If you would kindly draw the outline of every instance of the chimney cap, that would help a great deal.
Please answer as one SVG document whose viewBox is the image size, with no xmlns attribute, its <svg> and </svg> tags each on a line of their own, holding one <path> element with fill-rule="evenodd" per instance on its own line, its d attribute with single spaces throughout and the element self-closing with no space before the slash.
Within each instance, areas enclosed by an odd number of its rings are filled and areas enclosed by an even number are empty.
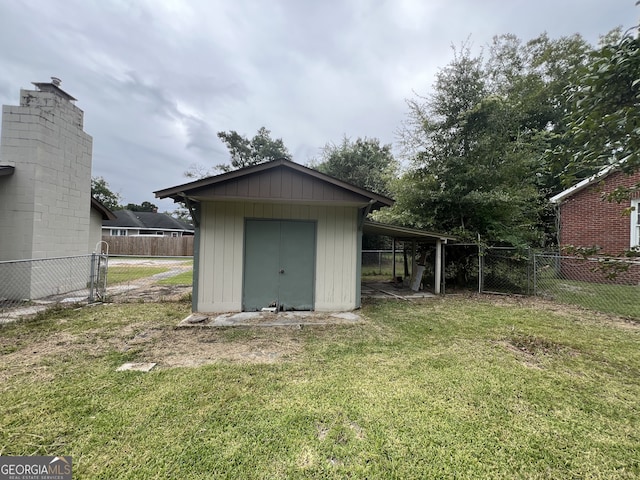
<svg viewBox="0 0 640 480">
<path fill-rule="evenodd" d="M 48 83 L 44 82 L 32 82 L 40 91 L 47 92 L 51 92 L 56 94 L 72 102 L 76 101 L 76 99 L 60 88 L 61 80 L 57 77 L 51 77 L 51 82 Z"/>
</svg>

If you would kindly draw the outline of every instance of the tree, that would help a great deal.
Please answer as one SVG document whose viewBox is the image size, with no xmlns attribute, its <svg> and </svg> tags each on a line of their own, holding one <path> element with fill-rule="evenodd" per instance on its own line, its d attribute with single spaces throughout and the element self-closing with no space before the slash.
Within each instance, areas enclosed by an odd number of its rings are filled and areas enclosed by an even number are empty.
<svg viewBox="0 0 640 480">
<path fill-rule="evenodd" d="M 552 156 L 556 161 L 565 165 L 563 174 L 566 184 L 573 183 L 577 179 L 584 178 L 609 165 L 616 164 L 625 172 L 630 173 L 640 169 L 640 65 L 640 38 L 629 33 L 623 33 L 618 29 L 605 36 L 599 49 L 592 52 L 589 63 L 581 69 L 575 81 L 568 86 L 570 106 L 564 119 L 568 127 L 561 138 L 562 142 L 555 149 Z M 612 197 L 618 200 L 629 196 L 630 189 L 618 189 Z"/>
<path fill-rule="evenodd" d="M 551 165 L 545 160 L 544 153 L 557 137 L 566 101 L 562 95 L 562 86 L 584 60 L 589 46 L 577 35 L 552 42 L 545 34 L 524 44 L 512 34 L 494 38 L 486 59 L 481 55 L 473 56 L 466 44 L 454 52 L 454 59 L 437 74 L 432 95 L 408 100 L 409 113 L 402 132 L 404 151 L 411 161 L 410 168 L 399 183 L 395 195 L 397 202 L 392 214 L 402 223 L 443 231 L 474 241 L 479 233 L 486 241 L 525 245 L 542 242 L 551 223 L 545 212 L 545 199 L 551 189 L 555 188 Z"/>
<path fill-rule="evenodd" d="M 92 177 L 91 182 L 91 195 L 106 207 L 111 210 L 116 210 L 120 208 L 119 204 L 122 199 L 120 194 L 112 192 L 106 180 L 102 177 Z"/>
<path fill-rule="evenodd" d="M 148 212 L 157 212 L 158 208 L 156 205 L 151 203 L 147 201 L 143 201 L 141 205 L 130 203 L 122 208 L 131 211 Z"/>
<path fill-rule="evenodd" d="M 381 145 L 379 139 L 358 138 L 353 142 L 345 136 L 339 145 L 328 143 L 323 147 L 320 159 L 312 164 L 312 167 L 321 172 L 360 187 L 382 195 L 389 195 L 391 182 L 397 176 L 398 164 L 391 151 L 391 145 Z"/>
<path fill-rule="evenodd" d="M 171 212 L 166 212 L 164 213 L 169 213 L 171 217 L 184 221 L 188 223 L 192 223 L 193 221 L 191 215 L 189 211 L 183 204 L 179 204 L 180 206 Z"/>
<path fill-rule="evenodd" d="M 411 131 L 407 132 L 414 146 L 412 167 L 400 185 L 404 192 L 398 195 L 397 209 L 408 221 L 419 226 L 445 231 L 469 239 L 474 239 L 479 233 L 488 240 L 515 243 L 531 241 L 531 224 L 535 224 L 538 216 L 532 207 L 539 204 L 530 165 L 525 160 L 526 143 L 510 144 L 509 140 L 518 134 L 517 127 L 513 122 L 513 106 L 501 96 L 490 92 L 482 57 L 473 57 L 465 45 L 461 51 L 456 51 L 452 62 L 437 74 L 433 95 L 420 101 L 409 101 Z"/>
<path fill-rule="evenodd" d="M 185 172 L 185 176 L 189 178 L 203 178 L 219 172 L 226 172 L 262 163 L 282 158 L 291 160 L 291 155 L 281 139 L 271 139 L 271 131 L 262 126 L 253 138 L 249 139 L 235 131 L 223 132 L 225 131 L 218 132 L 217 135 L 225 144 L 230 154 L 230 164 L 218 164 L 212 169 L 208 169 L 200 165 L 191 165 L 188 171 Z"/>
</svg>

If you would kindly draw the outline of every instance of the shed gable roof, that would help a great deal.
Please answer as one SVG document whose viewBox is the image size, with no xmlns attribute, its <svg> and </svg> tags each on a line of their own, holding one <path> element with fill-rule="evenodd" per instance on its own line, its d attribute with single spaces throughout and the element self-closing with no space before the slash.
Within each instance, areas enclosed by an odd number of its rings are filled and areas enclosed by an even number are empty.
<svg viewBox="0 0 640 480">
<path fill-rule="evenodd" d="M 280 159 L 234 171 L 154 192 L 157 198 L 171 198 L 175 201 L 182 201 L 186 198 L 198 201 L 209 200 L 232 200 L 273 201 L 334 204 L 365 205 L 373 202 L 373 209 L 393 205 L 393 200 L 329 176 L 317 171 L 284 159 Z"/>
</svg>

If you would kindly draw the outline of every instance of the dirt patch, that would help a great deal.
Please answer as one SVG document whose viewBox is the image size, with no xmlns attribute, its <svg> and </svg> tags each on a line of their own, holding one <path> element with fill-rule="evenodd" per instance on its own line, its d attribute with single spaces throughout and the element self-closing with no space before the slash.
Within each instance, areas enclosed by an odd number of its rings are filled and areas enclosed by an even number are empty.
<svg viewBox="0 0 640 480">
<path fill-rule="evenodd" d="M 294 329 L 288 328 L 280 328 L 276 336 L 272 330 L 265 336 L 252 336 L 240 339 L 226 339 L 223 331 L 214 331 L 207 329 L 176 329 L 169 332 L 164 332 L 162 338 L 150 338 L 145 342 L 138 341 L 138 347 L 142 347 L 139 358 L 144 361 L 152 361 L 158 363 L 158 368 L 185 367 L 195 367 L 222 361 L 226 361 L 246 363 L 274 363 L 289 360 L 301 350 L 301 346 L 296 337 Z"/>
<path fill-rule="evenodd" d="M 20 338 L 0 338 L 0 350 L 3 354 L 0 372 L 0 383 L 11 376 L 28 373 L 34 381 L 48 380 L 54 377 L 53 369 L 48 367 L 52 360 L 98 357 L 112 351 L 133 353 L 133 361 L 158 363 L 155 369 L 179 367 L 195 367 L 218 362 L 258 363 L 263 364 L 289 361 L 301 351 L 300 330 L 294 327 L 280 327 L 268 329 L 241 329 L 232 334 L 226 329 L 178 329 L 171 325 L 162 325 L 149 321 L 88 330 L 80 333 L 56 332 L 41 338 L 26 338 L 23 344 Z"/>
<path fill-rule="evenodd" d="M 116 288 L 109 290 L 109 301 L 116 303 L 131 302 L 148 302 L 179 301 L 192 293 L 192 286 L 162 285 L 142 285 L 142 286 L 130 288 L 123 288 L 121 292 Z"/>
<path fill-rule="evenodd" d="M 3 368 L 0 368 L 0 384 L 13 375 L 29 373 L 33 381 L 46 381 L 52 379 L 55 375 L 53 370 L 46 360 L 52 357 L 60 357 L 69 353 L 72 349 L 77 340 L 75 336 L 64 332 L 60 332 L 35 342 L 24 345 L 20 345 L 20 339 L 17 339 L 18 345 L 9 345 L 10 340 L 3 338 L 0 347 L 0 351 L 7 352 L 9 349 L 14 350 L 2 355 L 2 360 Z"/>
<path fill-rule="evenodd" d="M 542 367 L 539 359 L 534 356 L 524 352 L 506 340 L 498 342 L 500 346 L 506 349 L 515 355 L 525 367 L 533 369 L 542 370 Z"/>
<path fill-rule="evenodd" d="M 543 338 L 531 335 L 515 335 L 496 343 L 516 355 L 524 366 L 529 368 L 542 369 L 543 367 L 542 363 L 543 359 L 559 355 L 569 355 L 573 356 L 578 355 L 577 351 L 565 345 L 559 344 Z"/>
</svg>

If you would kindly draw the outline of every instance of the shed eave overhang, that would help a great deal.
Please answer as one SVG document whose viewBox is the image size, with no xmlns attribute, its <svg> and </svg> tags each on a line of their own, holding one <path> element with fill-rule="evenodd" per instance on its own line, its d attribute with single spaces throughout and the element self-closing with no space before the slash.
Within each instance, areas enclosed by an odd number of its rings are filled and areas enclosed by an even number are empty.
<svg viewBox="0 0 640 480">
<path fill-rule="evenodd" d="M 222 196 L 190 195 L 184 194 L 182 195 L 177 195 L 174 201 L 179 202 L 183 202 L 187 199 L 193 203 L 214 202 L 252 202 L 276 204 L 317 205 L 336 206 L 364 207 L 370 205 L 371 201 L 368 197 L 360 201 L 335 201 L 307 199 L 295 199 L 295 200 L 270 197 L 248 197 Z M 374 207 L 381 208 L 388 205 L 374 202 Z"/>
<path fill-rule="evenodd" d="M 356 205 L 365 205 L 372 204 L 372 210 L 394 205 L 394 200 L 329 176 L 320 172 L 285 159 L 279 159 L 214 176 L 161 190 L 153 192 L 158 199 L 171 198 L 176 202 L 182 202 L 188 200 L 197 202 L 214 200 L 219 201 L 228 200 L 286 202 L 307 203 L 307 199 L 299 198 L 291 200 L 274 197 L 265 198 L 252 196 L 215 198 L 216 197 L 203 193 L 210 187 L 226 182 L 233 181 L 245 176 L 254 175 L 277 168 L 286 168 L 328 184 L 334 187 L 348 192 L 355 197 L 360 197 L 364 200 L 362 204 L 358 201 L 350 202 Z M 308 203 L 316 203 L 317 199 L 310 199 Z M 337 204 L 330 201 L 327 204 Z"/>
</svg>

